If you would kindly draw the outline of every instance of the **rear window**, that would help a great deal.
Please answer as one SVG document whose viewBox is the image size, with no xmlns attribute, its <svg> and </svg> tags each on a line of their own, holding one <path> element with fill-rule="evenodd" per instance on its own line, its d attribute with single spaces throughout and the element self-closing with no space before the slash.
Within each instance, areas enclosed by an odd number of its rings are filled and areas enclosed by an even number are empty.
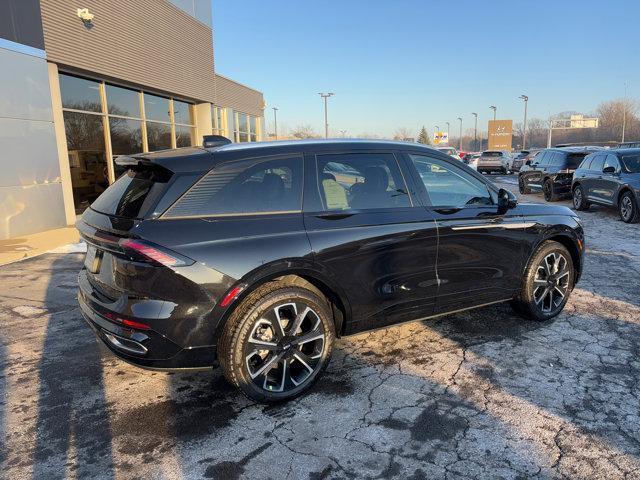
<svg viewBox="0 0 640 480">
<path fill-rule="evenodd" d="M 91 208 L 97 212 L 127 218 L 144 218 L 160 197 L 165 190 L 167 183 L 172 176 L 170 171 L 155 169 L 129 170 L 121 176 L 94 201 Z"/>
<path fill-rule="evenodd" d="M 300 212 L 302 207 L 302 177 L 303 171 L 302 158 L 295 155 L 280 157 L 265 157 L 226 162 L 217 166 L 203 177 L 163 215 L 168 218 L 179 217 L 196 217 L 287 213 Z"/>
<path fill-rule="evenodd" d="M 566 164 L 567 168 L 574 169 L 578 168 L 578 167 L 587 154 L 585 153 L 572 153 L 567 156 Z"/>
<path fill-rule="evenodd" d="M 640 173 L 640 155 L 623 155 L 621 158 L 623 164 L 627 172 L 634 173 Z"/>
<path fill-rule="evenodd" d="M 483 152 L 482 156 L 485 157 L 500 157 L 503 155 L 502 152 L 498 151 L 485 151 L 487 152 Z"/>
</svg>

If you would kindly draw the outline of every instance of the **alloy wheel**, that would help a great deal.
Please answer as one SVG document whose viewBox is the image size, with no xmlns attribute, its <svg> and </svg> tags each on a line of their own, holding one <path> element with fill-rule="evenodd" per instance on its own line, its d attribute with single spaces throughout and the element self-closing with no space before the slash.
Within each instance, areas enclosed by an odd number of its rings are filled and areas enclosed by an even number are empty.
<svg viewBox="0 0 640 480">
<path fill-rule="evenodd" d="M 628 221 L 632 217 L 633 211 L 633 206 L 631 198 L 627 194 L 621 199 L 620 208 L 620 212 L 622 217 L 624 221 Z"/>
<path fill-rule="evenodd" d="M 578 210 L 581 206 L 583 201 L 581 189 L 579 187 L 574 190 L 573 199 L 574 207 Z"/>
<path fill-rule="evenodd" d="M 565 256 L 559 252 L 551 252 L 543 258 L 537 268 L 533 284 L 533 298 L 536 305 L 544 314 L 552 314 L 562 307 L 569 290 L 570 280 L 570 271 L 569 262 Z"/>
<path fill-rule="evenodd" d="M 250 333 L 244 349 L 245 366 L 252 382 L 258 387 L 266 391 L 280 393 L 294 389 L 306 382 L 320 366 L 325 346 L 325 333 L 321 319 L 311 307 L 300 301 L 296 301 L 279 305 L 268 311 L 257 320 Z"/>
</svg>

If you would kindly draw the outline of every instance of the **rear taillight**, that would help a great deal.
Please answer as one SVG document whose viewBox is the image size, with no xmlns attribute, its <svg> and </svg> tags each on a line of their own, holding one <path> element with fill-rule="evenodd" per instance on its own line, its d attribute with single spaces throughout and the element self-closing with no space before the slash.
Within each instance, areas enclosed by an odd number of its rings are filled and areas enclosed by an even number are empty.
<svg viewBox="0 0 640 480">
<path fill-rule="evenodd" d="M 113 322 L 118 323 L 124 326 L 141 330 L 148 330 L 151 328 L 149 325 L 139 322 L 128 319 L 124 319 L 119 317 L 113 313 L 109 312 L 105 312 L 100 314 Z"/>
<path fill-rule="evenodd" d="M 171 267 L 187 266 L 195 263 L 194 260 L 167 249 L 146 241 L 134 239 L 123 239 L 119 241 L 119 246 L 142 257 L 145 259 L 164 266 Z"/>
</svg>

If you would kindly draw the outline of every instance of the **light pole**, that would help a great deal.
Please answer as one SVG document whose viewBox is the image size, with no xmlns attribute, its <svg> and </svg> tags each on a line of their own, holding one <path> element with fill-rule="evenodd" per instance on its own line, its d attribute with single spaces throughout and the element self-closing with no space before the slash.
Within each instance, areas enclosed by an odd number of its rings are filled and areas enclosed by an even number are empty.
<svg viewBox="0 0 640 480">
<path fill-rule="evenodd" d="M 526 137 L 527 115 L 527 111 L 528 97 L 528 96 L 524 95 L 524 94 L 517 98 L 524 100 L 524 112 L 523 131 L 522 150 L 526 150 Z"/>
<path fill-rule="evenodd" d="M 494 122 L 496 120 L 496 116 L 497 108 L 496 106 L 491 105 L 489 108 L 493 110 L 493 118 Z"/>
<path fill-rule="evenodd" d="M 319 93 L 319 95 L 323 98 L 324 102 L 324 106 L 325 128 L 325 138 L 328 138 L 328 128 L 329 126 L 328 121 L 327 100 L 330 97 L 334 95 L 335 94 L 330 92 L 328 93 Z"/>
<path fill-rule="evenodd" d="M 438 144 L 440 141 L 438 136 L 439 130 L 439 126 L 437 125 L 435 125 L 434 137 L 434 141 L 438 140 L 437 141 Z"/>
<path fill-rule="evenodd" d="M 447 126 L 447 144 L 449 140 L 450 126 L 450 122 L 445 122 Z"/>
<path fill-rule="evenodd" d="M 627 84 L 625 81 L 625 89 L 623 105 L 623 113 L 622 132 L 621 143 L 624 143 L 625 138 L 626 120 L 626 113 L 627 93 Z"/>
<path fill-rule="evenodd" d="M 474 112 L 472 112 L 472 114 L 475 118 L 474 129 L 474 149 L 478 150 L 477 139 L 477 126 L 478 114 Z"/>
<path fill-rule="evenodd" d="M 459 140 L 459 151 L 463 150 L 462 149 L 462 125 L 463 121 L 462 117 L 458 117 L 456 118 L 460 121 Z"/>
<path fill-rule="evenodd" d="M 274 128 L 275 140 L 278 140 L 277 120 L 277 114 L 278 108 L 276 107 L 272 107 L 274 114 Z"/>
</svg>

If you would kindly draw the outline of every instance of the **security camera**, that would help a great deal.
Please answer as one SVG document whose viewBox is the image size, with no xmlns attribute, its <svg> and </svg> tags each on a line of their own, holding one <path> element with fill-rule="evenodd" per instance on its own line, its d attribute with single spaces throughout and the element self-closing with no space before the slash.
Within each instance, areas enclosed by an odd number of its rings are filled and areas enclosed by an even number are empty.
<svg viewBox="0 0 640 480">
<path fill-rule="evenodd" d="M 91 23 L 94 17 L 94 14 L 90 13 L 88 9 L 87 8 L 83 8 L 83 9 L 78 8 L 77 11 L 77 16 L 85 23 Z"/>
</svg>

